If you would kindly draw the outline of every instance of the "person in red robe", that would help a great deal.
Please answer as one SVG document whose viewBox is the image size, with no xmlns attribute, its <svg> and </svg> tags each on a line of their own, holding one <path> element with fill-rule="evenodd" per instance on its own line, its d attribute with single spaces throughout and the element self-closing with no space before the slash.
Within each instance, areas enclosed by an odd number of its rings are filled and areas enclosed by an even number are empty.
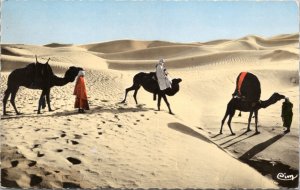
<svg viewBox="0 0 300 190">
<path fill-rule="evenodd" d="M 75 108 L 78 108 L 78 112 L 80 113 L 84 113 L 85 111 L 83 110 L 89 110 L 89 106 L 88 101 L 87 94 L 86 90 L 84 77 L 85 73 L 84 71 L 79 71 L 75 87 L 73 95 L 77 96 L 76 97 L 75 102 Z"/>
</svg>

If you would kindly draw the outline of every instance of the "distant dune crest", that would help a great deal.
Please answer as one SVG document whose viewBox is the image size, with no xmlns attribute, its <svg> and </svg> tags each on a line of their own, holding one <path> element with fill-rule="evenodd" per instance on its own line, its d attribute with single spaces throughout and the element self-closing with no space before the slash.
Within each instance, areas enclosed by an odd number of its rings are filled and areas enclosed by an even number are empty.
<svg viewBox="0 0 300 190">
<path fill-rule="evenodd" d="M 181 68 L 187 68 L 213 64 L 221 64 L 227 62 L 235 63 L 242 62 L 246 60 L 254 63 L 258 62 L 262 59 L 268 59 L 271 61 L 277 60 L 279 61 L 299 59 L 298 50 L 299 34 L 285 34 L 267 38 L 263 38 L 253 35 L 248 36 L 235 40 L 218 40 L 202 43 L 198 42 L 192 43 L 178 43 L 163 41 L 148 41 L 126 40 L 119 40 L 107 42 L 82 45 L 63 44 L 55 43 L 48 44 L 44 46 L 22 45 L 2 45 L 2 71 L 8 71 L 14 68 L 9 64 L 15 61 L 26 64 L 34 61 L 34 56 L 37 55 L 42 59 L 46 59 L 51 56 L 52 64 L 57 65 L 57 69 L 74 64 L 83 62 L 90 68 L 104 69 L 107 68 L 118 70 L 138 70 L 142 69 L 147 70 L 153 69 L 158 59 L 163 58 L 167 59 L 167 66 L 172 69 Z"/>
</svg>

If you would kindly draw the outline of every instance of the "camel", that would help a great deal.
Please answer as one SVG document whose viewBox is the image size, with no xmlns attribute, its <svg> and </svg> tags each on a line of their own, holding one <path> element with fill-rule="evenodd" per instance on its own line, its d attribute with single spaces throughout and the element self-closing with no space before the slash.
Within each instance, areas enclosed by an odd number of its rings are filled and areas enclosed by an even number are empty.
<svg viewBox="0 0 300 190">
<path fill-rule="evenodd" d="M 125 90 L 125 97 L 123 101 L 120 103 L 125 103 L 127 95 L 128 92 L 134 90 L 134 92 L 133 96 L 135 100 L 136 104 L 138 104 L 136 96 L 138 91 L 141 86 L 147 91 L 154 94 L 154 101 L 157 94 L 158 96 L 158 100 L 157 104 L 158 108 L 158 111 L 160 111 L 161 98 L 163 98 L 168 108 L 170 114 L 174 114 L 171 110 L 170 105 L 167 99 L 166 95 L 170 96 L 174 96 L 179 90 L 179 83 L 183 80 L 179 78 L 172 79 L 172 87 L 162 91 L 162 90 L 159 89 L 158 81 L 157 83 L 155 72 L 146 73 L 142 72 L 136 74 L 133 79 L 133 85 Z"/>
<path fill-rule="evenodd" d="M 262 108 L 266 108 L 273 104 L 274 104 L 280 100 L 285 98 L 286 97 L 276 92 L 267 100 L 263 100 L 265 101 L 260 100 L 260 96 L 261 92 L 260 83 L 257 77 L 251 73 L 247 73 L 243 81 L 242 80 L 242 84 L 239 89 L 238 83 L 234 94 L 233 95 L 239 92 L 241 97 L 239 97 L 233 96 L 231 100 L 229 102 L 226 110 L 225 115 L 221 123 L 220 135 L 221 133 L 222 135 L 222 131 L 224 123 L 228 116 L 229 116 L 228 123 L 228 125 L 232 135 L 236 135 L 234 134 L 231 128 L 231 122 L 232 118 L 234 115 L 236 110 L 239 110 L 245 112 L 250 112 L 248 120 L 248 124 L 247 131 L 250 131 L 250 127 L 251 119 L 254 112 L 255 121 L 256 133 L 258 134 L 259 132 L 257 127 L 258 119 L 258 110 Z M 242 75 L 240 74 L 237 79 L 237 84 L 239 81 L 239 77 Z"/>
<path fill-rule="evenodd" d="M 44 64 L 38 62 L 37 57 L 36 58 L 36 63 L 32 63 L 23 68 L 16 69 L 9 74 L 7 84 L 7 88 L 4 93 L 3 104 L 3 115 L 7 115 L 6 108 L 7 101 L 10 95 L 11 95 L 10 101 L 17 115 L 21 114 L 17 109 L 15 103 L 15 98 L 18 90 L 20 86 L 23 86 L 30 89 L 37 89 L 42 90 L 38 104 L 38 109 L 37 113 L 40 114 L 42 105 L 45 107 L 45 95 L 49 111 L 53 111 L 50 105 L 50 89 L 54 86 L 63 86 L 70 82 L 74 81 L 80 70 L 84 70 L 82 68 L 78 67 L 71 66 L 66 72 L 63 79 L 55 75 L 54 74 L 51 67 L 48 63 L 50 59 Z"/>
</svg>

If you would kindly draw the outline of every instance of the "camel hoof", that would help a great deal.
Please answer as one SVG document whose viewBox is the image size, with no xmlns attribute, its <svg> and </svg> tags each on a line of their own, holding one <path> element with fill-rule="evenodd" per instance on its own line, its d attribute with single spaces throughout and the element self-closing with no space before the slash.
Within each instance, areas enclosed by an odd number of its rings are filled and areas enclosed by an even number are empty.
<svg viewBox="0 0 300 190">
<path fill-rule="evenodd" d="M 53 112 L 55 110 L 51 109 L 50 108 L 49 112 Z"/>
<path fill-rule="evenodd" d="M 285 134 L 290 132 L 290 130 L 288 129 L 284 131 Z"/>
<path fill-rule="evenodd" d="M 237 134 L 233 133 L 230 135 L 234 136 Z"/>
<path fill-rule="evenodd" d="M 17 115 L 21 115 L 21 113 L 19 112 L 16 113 Z"/>
<path fill-rule="evenodd" d="M 37 112 L 37 114 L 41 114 L 41 112 Z"/>
<path fill-rule="evenodd" d="M 260 132 L 258 131 L 256 131 L 255 134 L 260 134 Z"/>
<path fill-rule="evenodd" d="M 125 100 L 124 100 L 119 103 L 125 103 Z"/>
<path fill-rule="evenodd" d="M 220 130 L 219 134 L 223 134 Z"/>
<path fill-rule="evenodd" d="M 174 115 L 176 115 L 172 112 L 169 112 L 169 114 Z"/>
<path fill-rule="evenodd" d="M 251 130 L 251 129 L 247 129 L 246 132 L 252 131 Z"/>
</svg>

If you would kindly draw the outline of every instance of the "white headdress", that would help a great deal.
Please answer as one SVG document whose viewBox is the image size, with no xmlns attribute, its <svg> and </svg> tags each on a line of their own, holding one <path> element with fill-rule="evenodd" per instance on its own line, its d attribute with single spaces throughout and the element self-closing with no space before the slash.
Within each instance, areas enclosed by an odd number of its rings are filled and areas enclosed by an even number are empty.
<svg viewBox="0 0 300 190">
<path fill-rule="evenodd" d="M 162 65 L 165 63 L 165 60 L 161 58 L 159 61 L 159 64 Z"/>
<path fill-rule="evenodd" d="M 78 76 L 85 76 L 85 71 L 84 70 L 80 70 L 78 74 Z"/>
</svg>

